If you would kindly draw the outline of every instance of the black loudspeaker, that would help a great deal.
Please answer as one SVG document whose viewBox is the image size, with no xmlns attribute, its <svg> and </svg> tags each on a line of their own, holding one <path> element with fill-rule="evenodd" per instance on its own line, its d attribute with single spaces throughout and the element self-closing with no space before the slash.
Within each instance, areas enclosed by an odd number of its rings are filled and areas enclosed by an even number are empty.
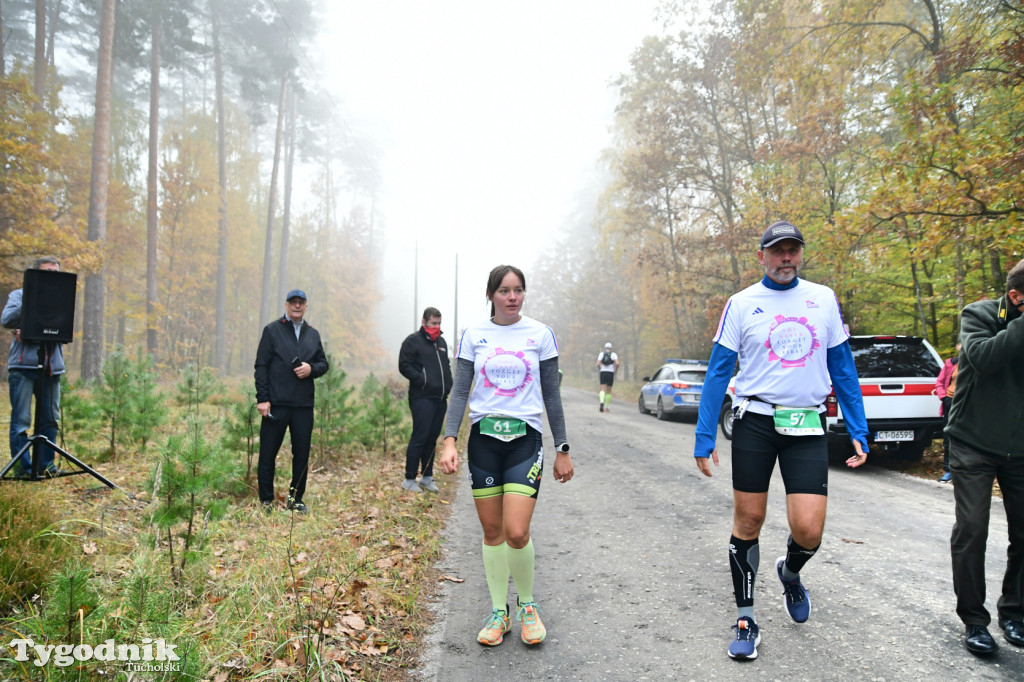
<svg viewBox="0 0 1024 682">
<path fill-rule="evenodd" d="M 77 274 L 44 269 L 27 269 L 24 273 L 21 329 L 21 338 L 26 341 L 41 342 L 45 341 L 68 343 L 73 342 L 73 332 L 76 296 Z"/>
</svg>

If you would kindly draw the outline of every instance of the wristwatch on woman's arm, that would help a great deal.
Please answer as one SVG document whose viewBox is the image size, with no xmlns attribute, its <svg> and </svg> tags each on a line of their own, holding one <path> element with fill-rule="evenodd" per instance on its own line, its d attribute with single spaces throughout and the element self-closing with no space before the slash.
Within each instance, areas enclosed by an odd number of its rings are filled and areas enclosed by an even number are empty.
<svg viewBox="0 0 1024 682">
<path fill-rule="evenodd" d="M 567 441 L 556 448 L 559 453 L 564 453 L 568 454 L 570 450 L 570 447 Z"/>
</svg>

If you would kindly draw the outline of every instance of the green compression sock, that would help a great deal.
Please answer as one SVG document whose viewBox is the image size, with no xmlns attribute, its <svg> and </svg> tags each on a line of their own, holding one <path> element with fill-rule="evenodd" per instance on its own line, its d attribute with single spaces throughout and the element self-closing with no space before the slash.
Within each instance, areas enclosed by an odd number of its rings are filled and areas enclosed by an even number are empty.
<svg viewBox="0 0 1024 682">
<path fill-rule="evenodd" d="M 507 555 L 508 545 L 504 542 L 496 546 L 490 546 L 483 544 L 482 551 L 485 574 L 492 603 L 492 609 L 507 610 L 507 605 L 509 574 L 509 565 Z"/>
<path fill-rule="evenodd" d="M 611 394 L 606 392 L 604 400 L 605 402 L 605 407 L 610 407 Z"/>
<path fill-rule="evenodd" d="M 605 402 L 606 394 L 603 390 L 599 392 L 599 402 L 603 403 Z"/>
<path fill-rule="evenodd" d="M 535 566 L 535 554 L 532 537 L 522 549 L 507 548 L 507 558 L 508 567 L 515 584 L 519 604 L 533 601 L 533 589 Z"/>
</svg>

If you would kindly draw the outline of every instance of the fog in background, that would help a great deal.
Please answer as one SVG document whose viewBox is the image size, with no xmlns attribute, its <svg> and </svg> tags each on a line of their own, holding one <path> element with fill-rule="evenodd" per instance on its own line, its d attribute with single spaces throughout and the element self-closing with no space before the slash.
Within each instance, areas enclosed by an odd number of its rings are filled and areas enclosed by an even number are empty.
<svg viewBox="0 0 1024 682">
<path fill-rule="evenodd" d="M 377 310 L 378 334 L 386 352 L 394 359 L 403 338 L 417 327 L 422 309 L 431 304 L 443 312 L 443 331 L 455 354 L 455 253 L 458 257 L 458 326 L 463 327 L 490 314 L 484 296 L 487 274 L 494 265 L 507 262 L 523 268 L 529 282 L 531 263 L 553 240 L 598 172 L 599 155 L 611 142 L 609 131 L 617 98 L 610 83 L 629 67 L 629 57 L 647 34 L 658 33 L 655 0 L 498 3 L 444 0 L 425 3 L 406 0 L 398 2 L 329 2 L 322 46 L 327 85 L 344 111 L 339 113 L 356 134 L 371 140 L 380 157 L 382 190 L 374 205 L 376 228 L 383 231 L 382 298 Z M 414 275 L 418 259 L 419 286 L 414 300 Z M 530 294 L 523 312 L 530 315 Z"/>
</svg>

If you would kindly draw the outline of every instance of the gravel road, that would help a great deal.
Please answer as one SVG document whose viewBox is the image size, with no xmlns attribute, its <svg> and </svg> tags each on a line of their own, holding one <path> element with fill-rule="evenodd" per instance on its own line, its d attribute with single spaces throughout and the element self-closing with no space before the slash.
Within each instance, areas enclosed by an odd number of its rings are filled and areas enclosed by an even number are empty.
<svg viewBox="0 0 1024 682">
<path fill-rule="evenodd" d="M 787 534 L 783 486 L 776 469 L 762 539 L 755 608 L 762 638 L 757 661 L 735 662 L 725 654 L 736 618 L 726 551 L 731 528 L 730 443 L 719 437 L 720 466 L 710 480 L 700 475 L 692 460 L 694 424 L 640 415 L 631 399 L 614 400 L 611 413 L 598 413 L 596 395 L 565 387 L 563 397 L 576 474 L 568 485 L 552 481 L 550 454 L 532 527 L 537 559 L 535 596 L 549 634 L 544 644 L 528 648 L 519 641 L 517 624 L 498 648 L 482 647 L 474 639 L 491 607 L 480 557 L 481 534 L 463 461 L 439 570 L 465 580 L 461 583 L 446 582 L 433 606 L 437 616 L 417 677 L 444 682 L 522 680 L 707 680 L 711 679 L 862 680 L 1024 680 L 1024 651 L 1006 643 L 994 622 L 991 630 L 1001 648 L 991 660 L 979 660 L 964 651 L 953 595 L 948 542 L 953 520 L 952 487 L 867 466 L 857 470 L 831 469 L 829 511 L 822 547 L 802 573 L 814 606 L 809 622 L 797 625 L 786 616 L 773 562 L 784 553 Z M 994 501 L 988 556 L 989 608 L 994 613 L 1005 562 L 1006 525 L 1001 500 Z"/>
</svg>

